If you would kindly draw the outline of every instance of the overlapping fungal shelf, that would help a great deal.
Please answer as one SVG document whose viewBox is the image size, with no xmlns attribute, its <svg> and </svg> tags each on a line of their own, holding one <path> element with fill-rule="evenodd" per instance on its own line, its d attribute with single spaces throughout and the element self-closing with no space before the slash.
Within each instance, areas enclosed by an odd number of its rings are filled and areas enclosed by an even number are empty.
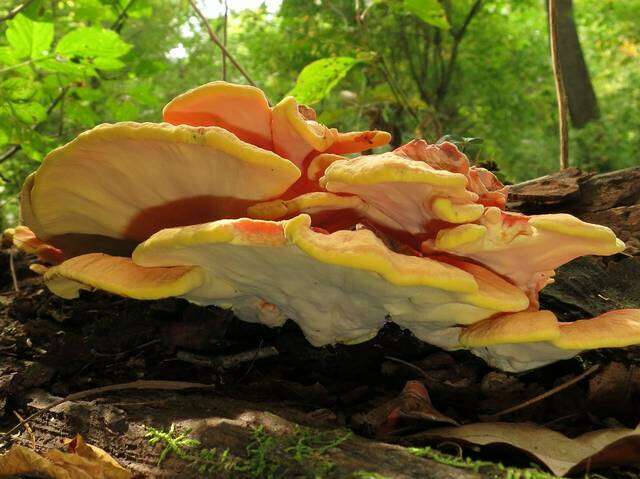
<svg viewBox="0 0 640 479">
<path fill-rule="evenodd" d="M 164 124 L 126 122 L 101 125 L 82 134 L 68 144 L 51 152 L 25 183 L 20 198 L 23 225 L 7 232 L 17 247 L 34 254 L 49 265 L 43 279 L 52 292 L 66 298 L 77 297 L 81 289 L 99 289 L 141 300 L 178 296 L 199 304 L 231 308 L 240 319 L 278 327 L 288 319 L 295 321 L 312 344 L 358 343 L 372 338 L 387 320 L 395 322 L 425 341 L 449 349 L 467 348 L 501 370 L 522 371 L 572 356 L 585 349 L 640 344 L 640 310 L 619 310 L 572 323 L 560 323 L 551 311 L 539 311 L 538 292 L 553 279 L 555 269 L 580 255 L 614 255 L 625 248 L 609 228 L 584 222 L 567 214 L 526 216 L 504 210 L 508 191 L 490 171 L 473 166 L 452 143 L 431 144 L 417 139 L 391 152 L 353 156 L 389 143 L 390 134 L 378 131 L 341 133 L 316 121 L 315 112 L 288 97 L 272 107 L 260 89 L 215 81 L 180 95 L 164 108 Z"/>
</svg>

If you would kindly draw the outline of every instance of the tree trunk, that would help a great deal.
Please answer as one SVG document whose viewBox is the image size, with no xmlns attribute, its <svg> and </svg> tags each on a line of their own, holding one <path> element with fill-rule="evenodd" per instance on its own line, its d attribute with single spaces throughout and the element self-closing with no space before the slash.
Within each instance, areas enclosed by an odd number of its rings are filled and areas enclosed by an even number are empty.
<svg viewBox="0 0 640 479">
<path fill-rule="evenodd" d="M 557 4 L 558 22 L 558 39 L 559 59 L 563 77 L 567 92 L 568 102 L 572 125 L 577 128 L 583 127 L 592 120 L 599 118 L 599 112 L 596 95 L 592 85 L 588 69 L 583 54 L 576 26 L 574 21 L 572 0 L 558 0 Z"/>
</svg>

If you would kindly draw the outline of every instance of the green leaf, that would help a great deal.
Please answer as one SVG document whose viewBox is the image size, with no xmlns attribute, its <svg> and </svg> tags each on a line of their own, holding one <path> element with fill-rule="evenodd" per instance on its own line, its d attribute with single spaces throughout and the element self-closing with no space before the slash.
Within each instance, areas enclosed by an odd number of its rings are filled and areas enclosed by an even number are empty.
<svg viewBox="0 0 640 479">
<path fill-rule="evenodd" d="M 13 103 L 12 106 L 13 111 L 20 121 L 29 125 L 34 125 L 39 123 L 46 119 L 46 108 L 39 103 L 33 102 L 26 103 Z"/>
<path fill-rule="evenodd" d="M 9 141 L 9 134 L 5 131 L 2 129 L 0 129 L 0 146 L 2 146 L 6 145 Z"/>
<path fill-rule="evenodd" d="M 79 125 L 94 125 L 99 122 L 100 118 L 96 113 L 94 109 L 89 102 L 70 102 L 66 108 L 66 114 L 69 120 Z"/>
<path fill-rule="evenodd" d="M 0 64 L 8 65 L 12 65 L 18 62 L 13 49 L 9 47 L 0 47 Z"/>
<path fill-rule="evenodd" d="M 408 11 L 415 15 L 427 24 L 443 29 L 449 29 L 450 26 L 447 20 L 445 12 L 438 0 L 404 0 L 403 6 Z"/>
<path fill-rule="evenodd" d="M 120 60 L 116 58 L 98 57 L 93 62 L 94 66 L 98 69 L 107 71 L 110 70 L 116 70 L 121 68 L 126 65 Z"/>
<path fill-rule="evenodd" d="M 29 100 L 36 92 L 39 84 L 28 79 L 17 77 L 13 77 L 7 79 L 2 82 L 2 87 L 3 93 L 10 101 Z"/>
<path fill-rule="evenodd" d="M 73 13 L 76 20 L 83 21 L 87 20 L 93 22 L 99 20 L 111 23 L 116 19 L 116 13 L 113 8 L 105 4 L 99 0 L 76 0 Z"/>
<path fill-rule="evenodd" d="M 103 99 L 105 96 L 105 92 L 98 88 L 83 87 L 79 87 L 74 89 L 75 94 L 82 100 L 93 101 L 97 101 Z"/>
<path fill-rule="evenodd" d="M 96 76 L 95 68 L 91 64 L 85 63 L 78 63 L 61 58 L 56 60 L 52 58 L 39 62 L 39 66 L 44 70 L 50 72 L 67 74 L 76 77 L 83 78 L 87 76 Z"/>
<path fill-rule="evenodd" d="M 131 18 L 142 18 L 151 16 L 153 12 L 152 3 L 148 0 L 137 0 L 127 11 L 127 15 Z M 126 8 L 130 1 L 131 0 L 120 0 L 120 8 L 122 9 Z"/>
<path fill-rule="evenodd" d="M 129 121 L 133 118 L 136 118 L 139 114 L 139 110 L 137 106 L 128 101 L 124 101 L 123 103 L 117 104 L 112 105 L 112 114 L 115 121 Z"/>
<path fill-rule="evenodd" d="M 76 57 L 89 58 L 105 58 L 114 59 L 123 56 L 131 49 L 131 45 L 127 43 L 114 31 L 96 27 L 77 28 L 63 36 L 58 43 L 55 52 L 68 58 Z"/>
<path fill-rule="evenodd" d="M 305 66 L 298 76 L 295 87 L 288 94 L 295 97 L 298 102 L 306 104 L 313 104 L 318 102 L 325 98 L 329 93 L 346 75 L 353 66 L 360 62 L 353 57 L 334 57 L 317 60 Z"/>
<path fill-rule="evenodd" d="M 34 21 L 22 14 L 18 14 L 15 18 L 8 22 L 9 27 L 6 32 L 7 41 L 13 49 L 12 54 L 19 59 L 28 58 L 35 58 L 42 57 L 45 51 L 49 49 L 53 40 L 54 32 L 53 23 Z"/>
</svg>

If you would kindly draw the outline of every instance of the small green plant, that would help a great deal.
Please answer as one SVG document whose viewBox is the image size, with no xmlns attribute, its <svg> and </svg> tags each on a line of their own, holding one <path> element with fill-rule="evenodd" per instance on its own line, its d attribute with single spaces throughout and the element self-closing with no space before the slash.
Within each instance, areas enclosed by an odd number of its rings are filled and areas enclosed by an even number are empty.
<svg viewBox="0 0 640 479">
<path fill-rule="evenodd" d="M 162 464 L 169 454 L 173 454 L 177 457 L 189 463 L 190 467 L 197 469 L 200 474 L 210 474 L 216 472 L 230 471 L 235 469 L 237 465 L 237 461 L 231 455 L 228 449 L 218 451 L 217 448 L 204 448 L 197 439 L 189 437 L 191 430 L 187 430 L 182 433 L 177 433 L 173 424 L 167 432 L 149 427 L 145 437 L 149 439 L 149 444 L 154 445 L 160 443 L 164 446 L 157 463 L 159 467 Z"/>
<path fill-rule="evenodd" d="M 353 474 L 352 479 L 390 479 L 387 477 L 375 472 L 365 471 L 357 471 Z"/>
<path fill-rule="evenodd" d="M 205 448 L 197 439 L 189 437 L 190 431 L 178 432 L 173 424 L 167 432 L 149 427 L 146 437 L 151 445 L 160 444 L 164 447 L 157 462 L 159 466 L 171 454 L 184 461 L 203 475 L 215 473 L 221 475 L 233 473 L 233 477 L 244 477 L 268 479 L 276 479 L 290 477 L 295 470 L 297 477 L 307 477 L 318 479 L 326 477 L 335 466 L 325 455 L 330 450 L 338 446 L 351 436 L 351 432 L 337 435 L 335 431 L 320 432 L 304 427 L 296 426 L 290 434 L 274 435 L 267 432 L 263 426 L 256 427 L 252 433 L 252 439 L 246 448 L 246 457 L 233 456 L 228 449 L 221 451 L 215 448 Z"/>
<path fill-rule="evenodd" d="M 412 448 L 407 448 L 408 452 L 421 457 L 426 457 L 437 462 L 451 466 L 461 468 L 470 469 L 476 472 L 482 472 L 494 477 L 504 479 L 558 479 L 557 476 L 542 471 L 533 467 L 524 469 L 503 466 L 501 463 L 494 463 L 489 461 L 475 460 L 468 457 L 461 457 L 450 455 L 429 447 Z"/>
</svg>

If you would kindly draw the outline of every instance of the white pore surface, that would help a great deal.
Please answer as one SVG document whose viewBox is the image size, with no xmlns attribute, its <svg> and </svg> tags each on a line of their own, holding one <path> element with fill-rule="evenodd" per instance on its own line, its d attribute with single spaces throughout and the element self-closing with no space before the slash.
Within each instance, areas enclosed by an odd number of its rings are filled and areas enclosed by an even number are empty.
<svg viewBox="0 0 640 479">
<path fill-rule="evenodd" d="M 561 349 L 548 342 L 536 342 L 532 343 L 505 344 L 479 348 L 472 348 L 471 352 L 483 359 L 490 365 L 504 371 L 513 372 L 519 372 L 537 368 L 557 361 L 570 358 L 581 352 L 578 350 L 571 350 Z"/>
<path fill-rule="evenodd" d="M 208 279 L 203 286 L 189 293 L 185 298 L 196 303 L 231 307 L 241 320 L 259 322 L 273 326 L 281 324 L 286 317 L 294 320 L 300 327 L 309 341 L 317 346 L 335 343 L 361 342 L 373 337 L 389 318 L 413 330 L 427 342 L 435 330 L 445 329 L 459 322 L 470 323 L 492 316 L 496 311 L 465 305 L 456 293 L 424 286 L 398 286 L 390 283 L 376 273 L 317 261 L 293 245 L 274 247 L 236 245 L 224 243 L 193 245 L 179 249 L 160 249 L 133 256 L 136 263 L 146 266 L 174 265 L 199 265 L 205 269 Z"/>
</svg>

